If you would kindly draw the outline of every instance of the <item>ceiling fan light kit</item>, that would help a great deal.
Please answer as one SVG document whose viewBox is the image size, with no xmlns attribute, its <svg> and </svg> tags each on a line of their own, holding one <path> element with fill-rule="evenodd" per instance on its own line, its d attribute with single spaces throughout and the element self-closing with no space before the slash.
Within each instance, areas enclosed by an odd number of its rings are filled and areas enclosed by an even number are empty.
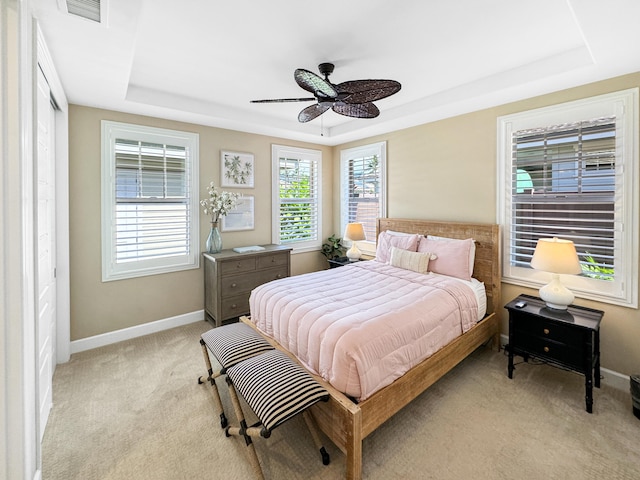
<svg viewBox="0 0 640 480">
<path fill-rule="evenodd" d="M 328 78 L 334 69 L 334 65 L 330 63 L 321 63 L 318 68 L 324 79 L 314 73 L 304 69 L 296 69 L 294 73 L 294 79 L 299 86 L 314 95 L 315 97 L 254 100 L 250 103 L 273 103 L 317 101 L 317 103 L 303 109 L 298 116 L 298 120 L 303 123 L 313 120 L 331 108 L 335 112 L 345 116 L 357 118 L 376 118 L 380 113 L 379 109 L 371 102 L 385 98 L 398 92 L 401 88 L 401 84 L 393 80 L 356 80 L 348 81 L 335 85 L 330 82 Z"/>
</svg>

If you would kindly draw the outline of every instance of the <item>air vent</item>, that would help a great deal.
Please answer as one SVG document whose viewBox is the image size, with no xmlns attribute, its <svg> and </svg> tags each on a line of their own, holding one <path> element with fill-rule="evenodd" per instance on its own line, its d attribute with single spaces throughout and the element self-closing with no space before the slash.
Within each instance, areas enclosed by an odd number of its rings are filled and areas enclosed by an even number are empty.
<svg viewBox="0 0 640 480">
<path fill-rule="evenodd" d="M 101 23 L 101 0 L 66 0 L 67 9 L 68 13 L 75 15 L 97 22 Z"/>
</svg>

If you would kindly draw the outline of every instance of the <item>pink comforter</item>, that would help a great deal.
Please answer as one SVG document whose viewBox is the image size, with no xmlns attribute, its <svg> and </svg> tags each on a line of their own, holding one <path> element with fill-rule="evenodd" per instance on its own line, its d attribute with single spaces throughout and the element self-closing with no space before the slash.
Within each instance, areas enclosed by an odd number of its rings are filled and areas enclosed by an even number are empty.
<svg viewBox="0 0 640 480">
<path fill-rule="evenodd" d="M 374 261 L 366 261 L 342 267 L 277 280 L 257 287 L 250 296 L 251 319 L 262 332 L 275 339 L 298 358 L 309 370 L 321 376 L 340 391 L 356 399 L 363 400 L 401 376 L 411 368 L 469 329 L 477 320 L 477 299 L 470 289 L 456 280 L 432 274 L 420 274 Z"/>
</svg>

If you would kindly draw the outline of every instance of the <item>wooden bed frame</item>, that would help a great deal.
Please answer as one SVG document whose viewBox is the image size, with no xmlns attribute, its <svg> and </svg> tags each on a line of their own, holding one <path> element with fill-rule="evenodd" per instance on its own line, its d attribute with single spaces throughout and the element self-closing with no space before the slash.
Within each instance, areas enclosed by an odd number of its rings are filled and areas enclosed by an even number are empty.
<svg viewBox="0 0 640 480">
<path fill-rule="evenodd" d="M 500 323 L 501 297 L 499 225 L 383 218 L 377 220 L 377 234 L 386 230 L 463 239 L 474 238 L 476 242 L 476 252 L 473 276 L 485 284 L 487 296 L 487 316 L 468 331 L 409 371 L 390 385 L 380 390 L 362 402 L 356 403 L 330 385 L 320 377 L 313 375 L 332 394 L 329 402 L 319 402 L 310 408 L 320 428 L 346 456 L 346 479 L 359 480 L 362 476 L 362 443 L 365 438 L 485 342 L 492 340 L 494 348 L 498 348 Z M 241 317 L 242 321 L 255 328 L 254 324 L 246 317 Z M 275 346 L 286 352 L 276 341 L 266 337 Z M 287 352 L 295 361 L 294 355 Z"/>
</svg>

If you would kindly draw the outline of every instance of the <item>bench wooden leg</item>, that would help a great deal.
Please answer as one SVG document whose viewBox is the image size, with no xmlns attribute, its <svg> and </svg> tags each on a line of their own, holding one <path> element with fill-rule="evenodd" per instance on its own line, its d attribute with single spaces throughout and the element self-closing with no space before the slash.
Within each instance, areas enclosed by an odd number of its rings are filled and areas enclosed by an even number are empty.
<svg viewBox="0 0 640 480">
<path fill-rule="evenodd" d="M 309 410 L 302 411 L 302 415 L 309 430 L 312 437 L 314 443 L 316 447 L 319 451 L 321 455 L 323 465 L 328 465 L 330 462 L 330 457 L 323 444 L 321 440 L 318 432 L 318 428 L 315 420 Z"/>
<path fill-rule="evenodd" d="M 207 380 L 209 381 L 213 391 L 212 395 L 214 400 L 215 406 L 220 419 L 220 424 L 223 429 L 227 427 L 228 421 L 224 412 L 223 406 L 215 379 L 220 375 L 220 371 L 214 372 L 213 371 L 208 352 L 205 342 L 201 339 L 200 341 L 208 374 Z M 203 377 L 199 377 L 198 382 L 200 384 L 204 383 Z"/>
<path fill-rule="evenodd" d="M 235 389 L 232 383 L 227 379 L 231 401 L 238 420 L 240 425 L 239 427 L 227 427 L 226 432 L 227 436 L 234 435 L 243 436 L 246 444 L 249 450 L 249 460 L 252 468 L 257 478 L 264 480 L 264 476 L 259 461 L 255 447 L 249 434 L 250 433 L 245 421 L 244 414 Z"/>
</svg>

